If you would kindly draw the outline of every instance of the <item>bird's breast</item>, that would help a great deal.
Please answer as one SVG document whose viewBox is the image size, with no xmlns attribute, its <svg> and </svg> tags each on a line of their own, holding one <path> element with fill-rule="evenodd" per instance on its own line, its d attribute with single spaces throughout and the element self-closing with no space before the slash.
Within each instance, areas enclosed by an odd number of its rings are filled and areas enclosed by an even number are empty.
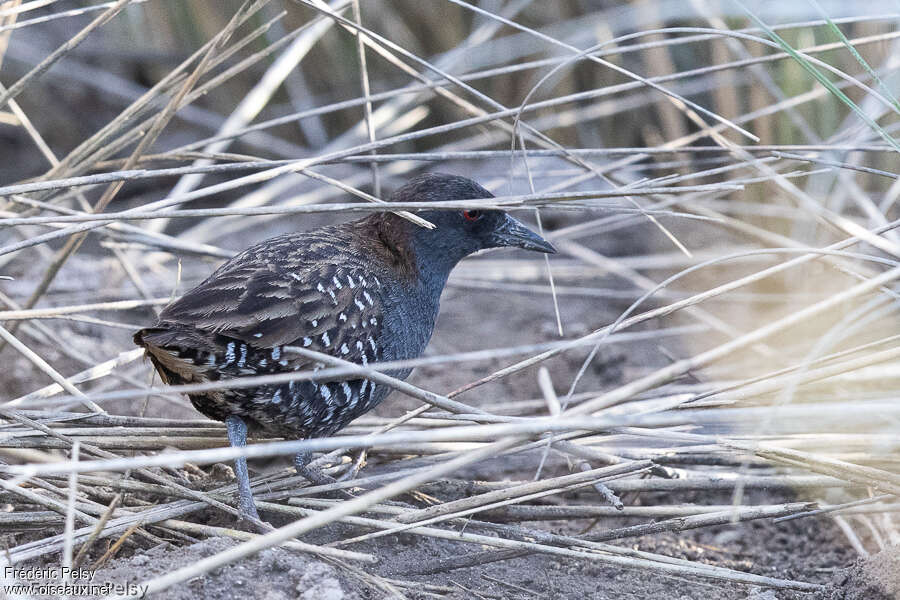
<svg viewBox="0 0 900 600">
<path fill-rule="evenodd" d="M 439 297 L 435 298 L 413 285 L 396 287 L 397 293 L 386 299 L 385 308 L 384 355 L 384 360 L 407 360 L 421 357 L 432 335 L 439 307 Z M 407 369 L 402 375 L 404 379 L 412 369 Z"/>
</svg>

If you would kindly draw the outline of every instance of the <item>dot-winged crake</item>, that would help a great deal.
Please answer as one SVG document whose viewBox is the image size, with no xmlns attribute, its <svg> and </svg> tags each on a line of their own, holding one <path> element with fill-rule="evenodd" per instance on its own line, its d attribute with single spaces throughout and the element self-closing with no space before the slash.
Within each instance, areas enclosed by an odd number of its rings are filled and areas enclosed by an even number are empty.
<svg viewBox="0 0 900 600">
<path fill-rule="evenodd" d="M 550 244 L 504 212 L 496 210 L 426 210 L 419 214 L 437 227 L 426 229 L 390 212 L 380 212 L 355 221 L 304 232 L 281 235 L 252 246 L 225 263 L 200 284 L 166 307 L 155 326 L 138 331 L 134 336 L 166 383 L 188 384 L 323 367 L 313 359 L 283 350 L 288 345 L 323 352 L 361 365 L 417 358 L 422 354 L 432 334 L 443 288 L 452 269 L 462 258 L 482 249 L 511 246 L 548 253 L 556 252 Z M 225 422 L 232 446 L 244 446 L 248 430 L 291 439 L 330 436 L 383 400 L 392 389 L 364 378 L 347 380 L 307 380 L 188 394 L 195 408 L 208 417 Z M 453 175 L 429 174 L 414 178 L 392 195 L 391 202 L 420 202 L 486 199 L 493 195 L 471 179 Z M 244 457 L 235 460 L 239 491 L 239 507 L 242 517 L 258 521 Z M 294 458 L 298 472 L 314 479 L 314 473 L 305 467 L 311 456 L 306 452 Z M 387 373 L 404 380 L 411 368 Z"/>
</svg>

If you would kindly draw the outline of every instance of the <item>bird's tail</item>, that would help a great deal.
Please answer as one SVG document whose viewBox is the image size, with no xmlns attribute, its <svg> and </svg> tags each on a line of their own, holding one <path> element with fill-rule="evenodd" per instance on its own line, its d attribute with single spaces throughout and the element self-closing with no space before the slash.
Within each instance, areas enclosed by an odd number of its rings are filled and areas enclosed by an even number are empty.
<svg viewBox="0 0 900 600">
<path fill-rule="evenodd" d="M 134 333 L 133 338 L 134 343 L 139 346 L 146 349 L 148 344 L 148 343 L 144 338 L 148 335 L 152 336 L 155 332 L 156 333 L 162 330 L 155 328 L 143 328 Z"/>
<path fill-rule="evenodd" d="M 149 327 L 137 331 L 133 337 L 135 344 L 145 349 L 145 354 L 151 361 L 165 383 L 178 384 L 204 381 L 208 380 L 206 369 L 197 367 L 197 344 L 203 336 L 198 333 L 157 327 Z"/>
</svg>

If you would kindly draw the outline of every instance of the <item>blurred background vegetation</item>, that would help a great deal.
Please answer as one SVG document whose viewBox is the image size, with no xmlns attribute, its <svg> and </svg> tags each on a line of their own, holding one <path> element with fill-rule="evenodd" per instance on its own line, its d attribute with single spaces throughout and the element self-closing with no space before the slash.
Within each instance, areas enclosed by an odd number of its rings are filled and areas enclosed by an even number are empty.
<svg viewBox="0 0 900 600">
<path fill-rule="evenodd" d="M 134 4 L 80 45 L 23 93 L 21 103 L 41 108 L 30 116 L 59 154 L 72 149 L 224 27 L 241 3 L 235 0 L 156 0 Z M 650 1 L 618 2 L 565 0 L 525 3 L 515 14 L 518 23 L 546 32 L 580 49 L 631 32 L 666 27 L 753 26 L 739 4 L 730 2 Z M 563 145 L 577 147 L 649 147 L 696 130 L 696 126 L 657 92 L 641 87 L 618 94 L 602 105 L 584 99 L 560 107 L 537 110 L 530 118 L 557 121 L 543 130 Z M 360 96 L 359 57 L 354 37 L 339 27 L 330 27 L 259 111 L 259 121 Z M 362 24 L 419 56 L 437 62 L 459 47 L 486 17 L 445 1 L 367 0 L 361 4 Z M 729 119 L 763 109 L 779 101 L 747 69 L 737 68 L 675 79 L 670 88 Z M 156 147 L 161 149 L 213 133 L 276 58 L 269 56 L 210 91 L 180 115 Z M 744 124 L 766 144 L 809 144 L 811 133 L 825 140 L 839 131 L 850 109 L 836 97 L 825 95 L 795 108 L 806 125 L 802 129 L 786 110 L 763 115 Z M 362 109 L 357 105 L 269 129 L 284 144 L 247 146 L 239 139 L 232 150 L 273 158 L 296 157 L 319 148 L 359 125 Z M 682 73 L 735 59 L 733 40 L 711 39 L 607 56 L 612 62 L 643 76 Z M 567 51 L 508 26 L 500 26 L 491 39 L 464 50 L 453 63 L 453 73 L 464 74 L 567 55 Z M 95 11 L 4 32 L 8 45 L 3 64 L 3 80 L 13 82 L 97 15 Z M 244 33 L 286 13 L 221 68 L 225 69 L 309 22 L 315 11 L 296 2 L 271 2 L 245 24 Z M 586 60 L 568 67 L 539 89 L 534 101 L 630 82 L 631 78 Z M 4 182 L 41 174 L 47 165 L 22 128 L 0 127 L 5 158 L 0 170 Z M 481 75 L 470 83 L 505 106 L 516 106 L 549 69 L 546 63 L 508 73 Z M 818 85 L 795 60 L 783 59 L 763 67 L 787 98 L 808 92 Z M 814 5 L 806 2 L 750 2 L 749 6 L 771 25 L 822 18 Z M 368 70 L 372 93 L 391 91 L 410 82 L 409 76 L 369 50 Z M 790 44 L 798 49 L 838 41 L 828 26 L 792 27 L 779 33 Z M 821 2 L 822 10 L 833 19 L 877 14 L 882 3 L 888 15 L 891 3 Z M 451 102 L 431 97 L 417 128 L 459 120 L 463 112 Z M 854 39 L 893 31 L 894 21 L 874 18 L 841 25 L 846 37 Z M 858 45 L 858 51 L 870 65 L 884 65 L 896 43 L 890 39 Z M 860 67 L 848 49 L 838 47 L 815 56 L 842 71 L 854 73 Z M 58 14 L 89 3 L 63 1 L 19 15 L 19 22 Z M 397 151 L 423 151 L 449 141 L 428 137 L 405 145 Z M 752 43 L 742 43 L 744 56 L 770 54 L 777 50 Z M 641 36 L 629 43 L 639 43 L 688 35 L 673 33 Z M 478 7 L 496 11 L 515 3 L 477 2 Z M 865 92 L 850 86 L 849 97 L 861 102 Z M 466 139 L 472 132 L 459 130 L 450 139 Z M 875 156 L 877 167 L 890 158 Z M 506 140 L 488 146 L 505 148 Z M 739 142 L 733 131 L 724 133 Z"/>
</svg>

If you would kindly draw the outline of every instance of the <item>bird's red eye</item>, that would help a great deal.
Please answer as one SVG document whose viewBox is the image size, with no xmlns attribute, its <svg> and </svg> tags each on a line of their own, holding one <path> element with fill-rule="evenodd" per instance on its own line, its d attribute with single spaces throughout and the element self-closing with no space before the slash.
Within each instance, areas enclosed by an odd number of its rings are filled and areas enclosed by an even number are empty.
<svg viewBox="0 0 900 600">
<path fill-rule="evenodd" d="M 475 210 L 467 210 L 463 211 L 463 215 L 466 220 L 474 222 L 478 220 L 482 215 L 481 211 Z"/>
</svg>

